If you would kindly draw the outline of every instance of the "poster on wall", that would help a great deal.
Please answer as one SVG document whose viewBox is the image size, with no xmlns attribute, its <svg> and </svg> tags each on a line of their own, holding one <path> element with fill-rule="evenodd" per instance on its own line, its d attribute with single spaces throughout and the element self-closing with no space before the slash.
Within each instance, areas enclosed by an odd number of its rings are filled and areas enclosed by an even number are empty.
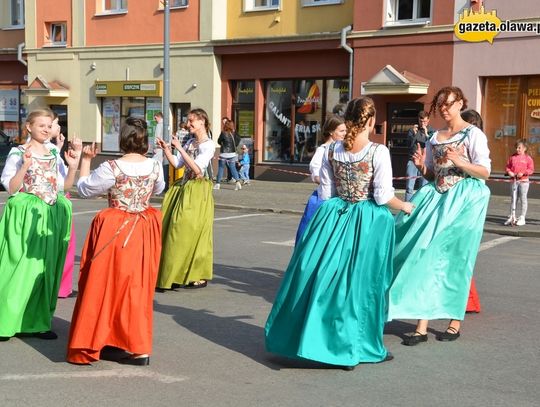
<svg viewBox="0 0 540 407">
<path fill-rule="evenodd" d="M 8 90 L 0 89 L 0 121 L 13 122 L 18 122 L 19 118 L 18 116 L 19 106 L 19 90 Z"/>
<path fill-rule="evenodd" d="M 103 151 L 116 152 L 120 152 L 119 143 L 120 119 L 120 97 L 111 97 L 109 98 L 103 98 L 102 103 L 102 135 L 103 133 L 102 148 Z"/>
<path fill-rule="evenodd" d="M 238 110 L 238 126 L 237 130 L 240 137 L 252 138 L 254 133 L 254 110 Z"/>
<path fill-rule="evenodd" d="M 154 119 L 155 114 L 161 112 L 162 106 L 162 98 L 148 97 L 146 100 L 146 108 L 145 117 L 148 127 L 148 135 L 149 151 L 153 152 L 155 149 L 155 130 L 157 122 Z"/>
</svg>

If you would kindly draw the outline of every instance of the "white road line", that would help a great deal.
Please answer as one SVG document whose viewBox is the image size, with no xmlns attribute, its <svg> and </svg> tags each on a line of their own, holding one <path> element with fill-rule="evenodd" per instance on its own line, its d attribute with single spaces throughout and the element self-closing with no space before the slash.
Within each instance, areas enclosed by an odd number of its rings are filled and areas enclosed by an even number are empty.
<svg viewBox="0 0 540 407">
<path fill-rule="evenodd" d="M 116 378 L 128 378 L 139 377 L 146 378 L 169 384 L 187 380 L 189 378 L 180 376 L 178 377 L 165 375 L 146 369 L 134 368 L 132 369 L 120 369 L 93 371 L 77 371 L 37 374 L 12 374 L 0 375 L 0 381 L 24 381 L 50 379 L 91 378 L 96 378 L 96 379 L 113 377 Z M 81 369 L 87 369 L 90 367 L 81 367 Z"/>
<path fill-rule="evenodd" d="M 276 242 L 268 241 L 264 241 L 260 243 L 275 245 L 282 246 L 294 247 L 295 240 L 287 240 L 289 241 Z"/>
<path fill-rule="evenodd" d="M 512 236 L 505 236 L 500 238 L 499 238 L 485 242 L 480 245 L 479 252 L 490 249 L 501 244 L 518 239 L 520 239 L 520 237 Z"/>
<path fill-rule="evenodd" d="M 263 216 L 266 214 L 247 214 L 247 215 L 229 216 L 231 217 L 216 218 L 214 219 L 215 221 L 226 220 L 241 218 L 248 217 L 259 216 Z"/>
</svg>

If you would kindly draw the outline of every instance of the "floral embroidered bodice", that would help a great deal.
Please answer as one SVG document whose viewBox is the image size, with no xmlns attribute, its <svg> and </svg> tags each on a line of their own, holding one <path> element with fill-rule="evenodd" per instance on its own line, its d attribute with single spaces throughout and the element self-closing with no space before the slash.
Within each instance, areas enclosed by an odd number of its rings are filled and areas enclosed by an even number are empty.
<svg viewBox="0 0 540 407">
<path fill-rule="evenodd" d="M 373 157 L 379 144 L 373 143 L 369 146 L 367 153 L 359 160 L 352 162 L 348 161 L 342 162 L 334 158 L 334 153 L 335 143 L 332 143 L 329 149 L 328 158 L 332 166 L 334 175 L 334 179 L 336 187 L 337 196 L 346 201 L 351 202 L 357 202 L 373 198 Z"/>
<path fill-rule="evenodd" d="M 193 138 L 187 142 L 184 148 L 188 155 L 194 160 L 195 160 L 200 153 L 199 144 L 195 138 Z M 184 184 L 188 181 L 197 178 L 196 174 L 193 171 L 188 165 L 185 165 L 184 174 L 182 180 L 182 184 Z M 205 175 L 206 177 L 206 170 Z"/>
<path fill-rule="evenodd" d="M 453 148 L 458 152 L 464 161 L 471 162 L 468 152 L 463 143 L 465 139 L 469 136 L 472 127 L 468 127 L 460 132 L 464 135 L 457 140 L 449 142 L 432 145 L 433 165 L 433 170 L 435 178 L 435 187 L 439 193 L 445 193 L 460 181 L 470 176 L 461 169 L 457 168 L 453 162 L 447 158 L 447 152 L 448 148 Z"/>
<path fill-rule="evenodd" d="M 51 149 L 51 155 L 43 156 L 39 156 L 32 154 L 31 164 L 24 176 L 23 180 L 23 184 L 20 191 L 35 195 L 49 205 L 53 205 L 56 203 L 58 194 L 58 153 L 56 149 Z M 24 154 L 24 147 L 20 146 L 21 155 Z"/>
<path fill-rule="evenodd" d="M 109 207 L 123 210 L 127 212 L 134 213 L 142 212 L 148 208 L 150 198 L 159 175 L 159 163 L 156 161 L 151 172 L 147 175 L 139 176 L 130 176 L 123 173 L 115 160 L 110 160 L 109 163 L 112 169 L 116 181 L 114 186 L 109 189 L 108 197 Z"/>
</svg>

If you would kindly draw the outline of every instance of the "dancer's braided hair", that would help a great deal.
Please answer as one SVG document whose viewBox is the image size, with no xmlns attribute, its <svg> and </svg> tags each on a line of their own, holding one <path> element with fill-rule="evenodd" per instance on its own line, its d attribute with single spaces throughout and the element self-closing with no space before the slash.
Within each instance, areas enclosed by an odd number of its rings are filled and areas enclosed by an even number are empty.
<svg viewBox="0 0 540 407">
<path fill-rule="evenodd" d="M 343 144 L 346 151 L 351 150 L 357 134 L 366 128 L 368 120 L 372 117 L 374 117 L 376 112 L 374 103 L 372 99 L 366 96 L 351 100 L 348 104 L 344 116 L 345 122 L 347 129 L 347 134 L 345 135 Z"/>
</svg>

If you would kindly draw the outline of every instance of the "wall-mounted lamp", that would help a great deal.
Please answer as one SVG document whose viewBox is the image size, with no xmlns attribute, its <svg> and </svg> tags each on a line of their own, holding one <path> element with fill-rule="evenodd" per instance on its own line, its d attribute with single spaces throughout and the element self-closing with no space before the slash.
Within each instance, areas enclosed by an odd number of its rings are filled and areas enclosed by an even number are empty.
<svg viewBox="0 0 540 407">
<path fill-rule="evenodd" d="M 275 16 L 274 21 L 273 19 L 274 23 L 279 23 L 281 19 L 280 20 L 280 16 Z"/>
<path fill-rule="evenodd" d="M 193 88 L 197 88 L 198 84 L 196 83 L 194 83 L 190 86 Z"/>
<path fill-rule="evenodd" d="M 95 62 L 92 62 L 90 66 L 91 71 L 92 70 L 95 70 L 97 66 Z"/>
</svg>

